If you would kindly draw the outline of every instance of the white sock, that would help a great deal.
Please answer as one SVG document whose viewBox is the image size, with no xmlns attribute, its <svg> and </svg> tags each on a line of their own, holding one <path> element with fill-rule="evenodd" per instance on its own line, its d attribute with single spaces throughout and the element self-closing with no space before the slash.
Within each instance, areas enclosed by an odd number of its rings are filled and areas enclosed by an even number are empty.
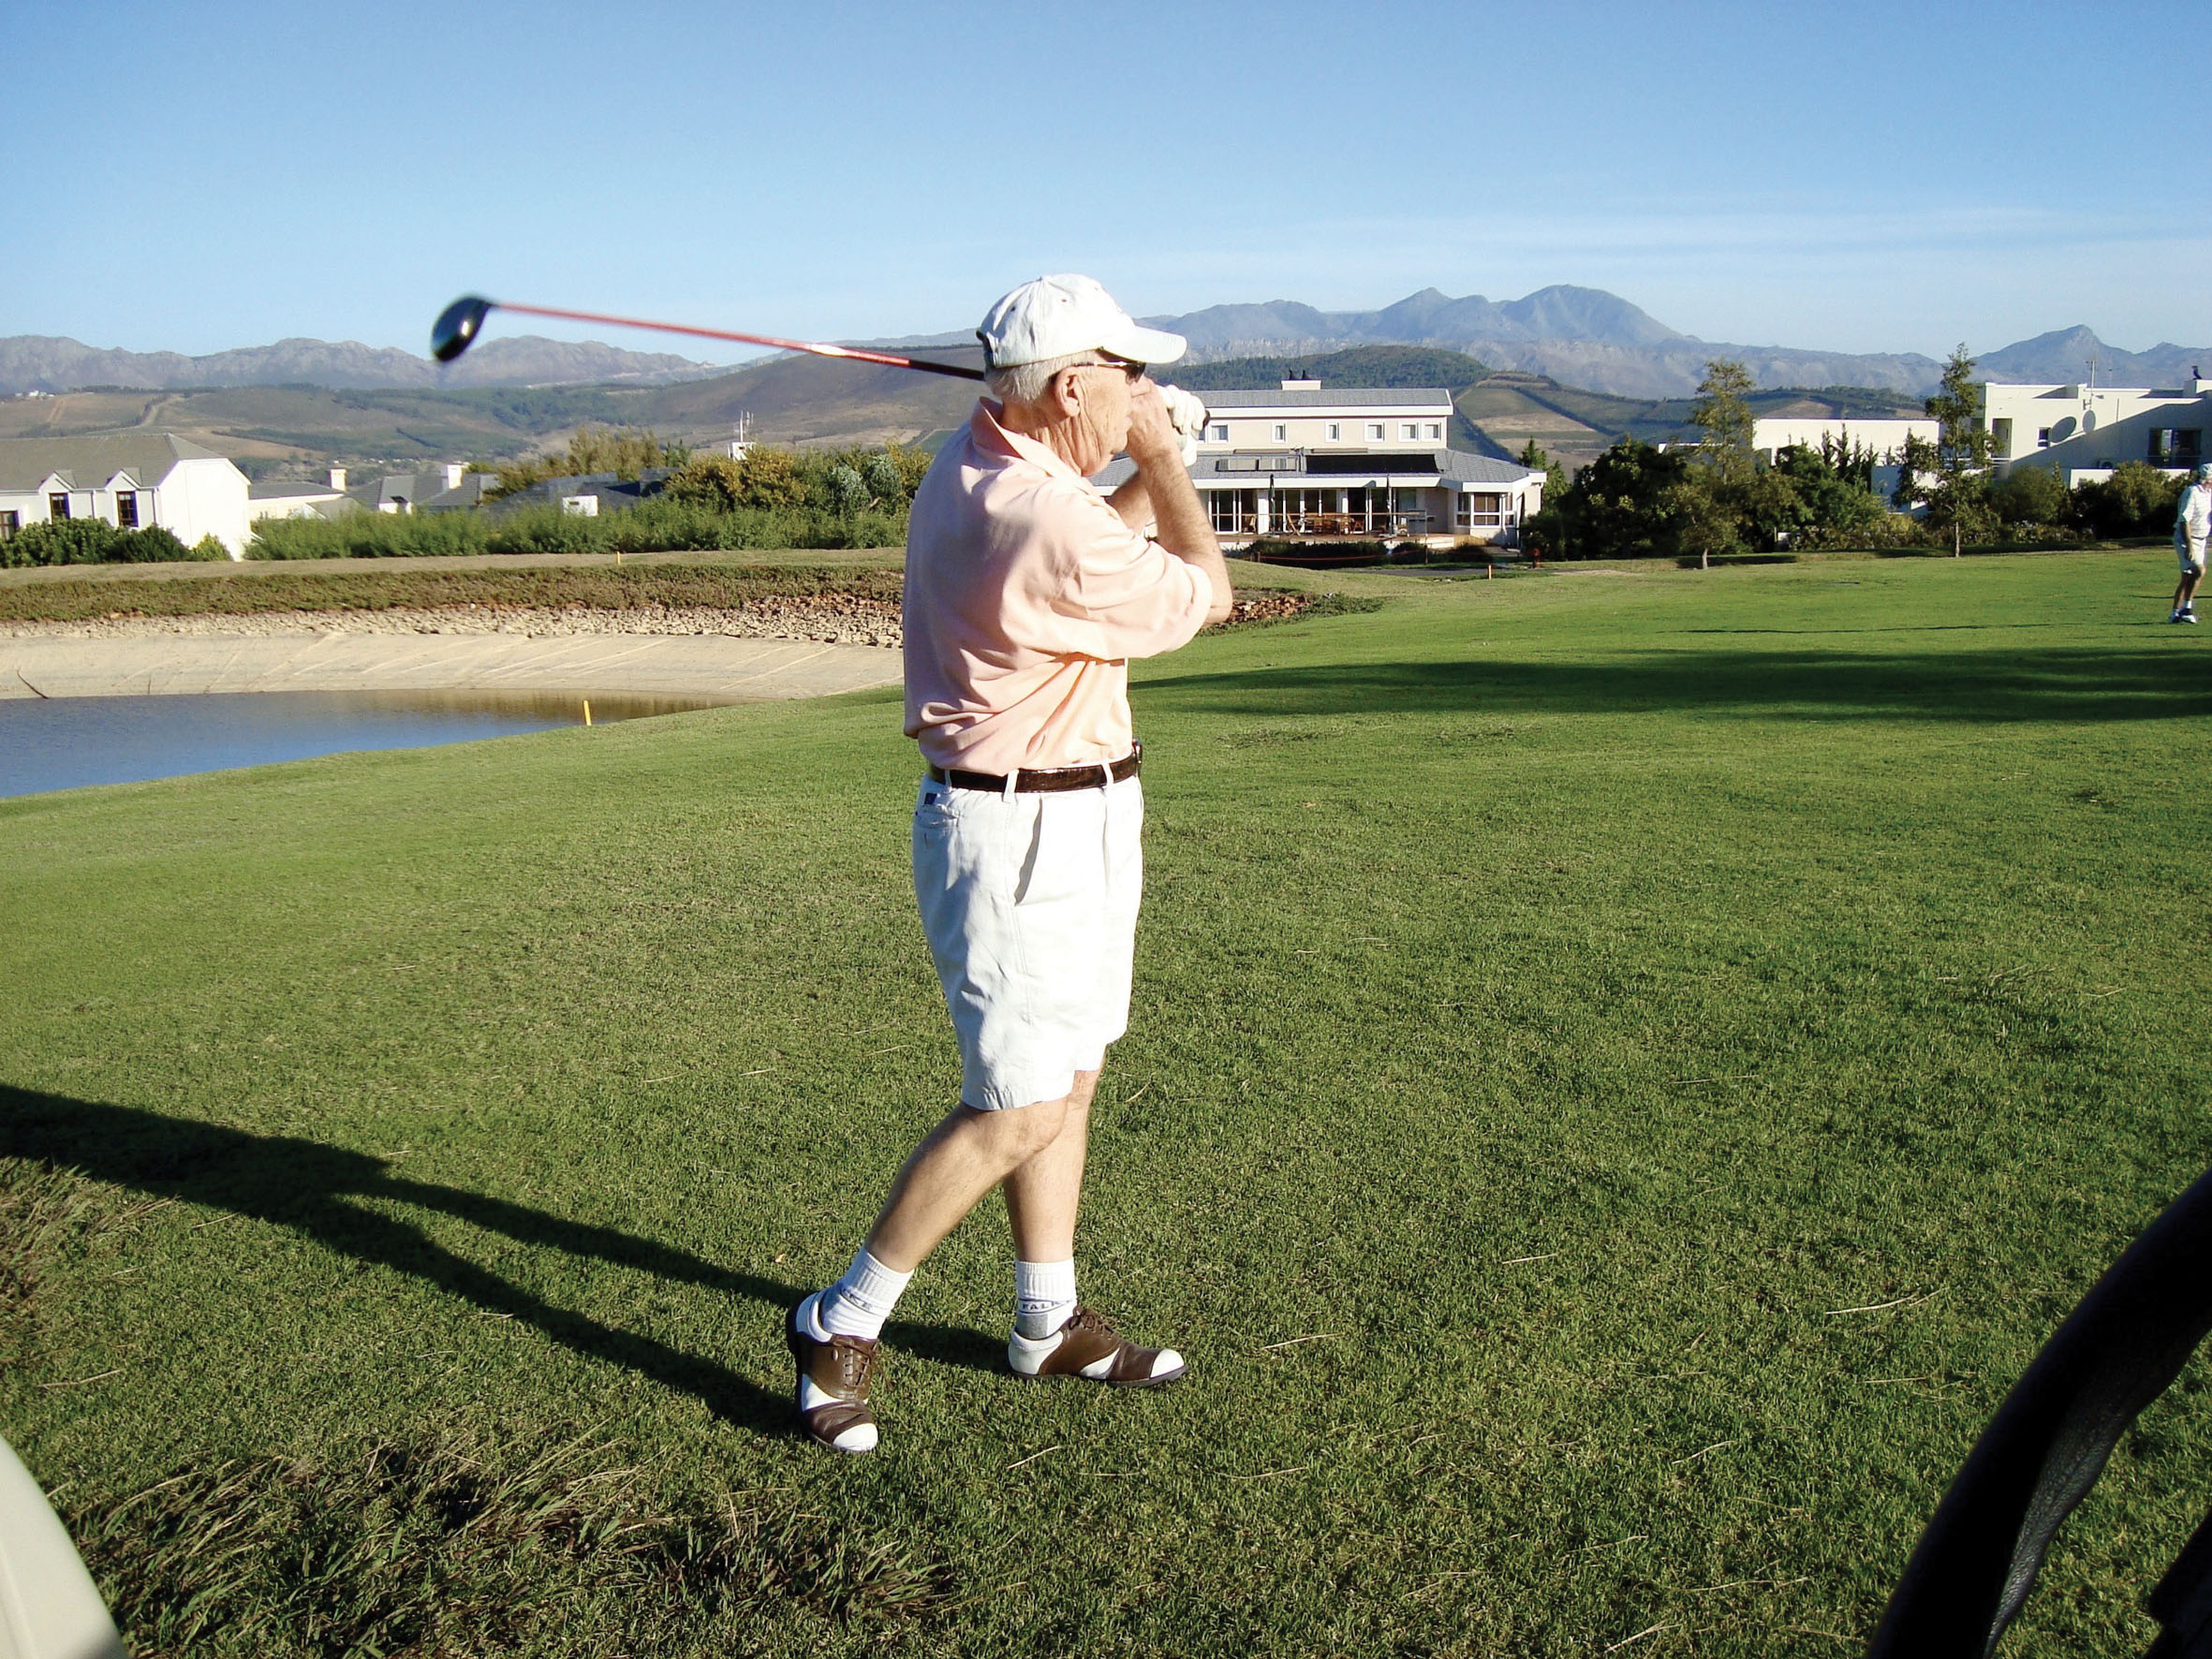
<svg viewBox="0 0 2212 1659">
<path fill-rule="evenodd" d="M 817 1298 L 811 1322 L 820 1328 L 821 1339 L 837 1334 L 875 1341 L 913 1275 L 887 1268 L 863 1247 L 856 1255 L 844 1275 Z"/>
<path fill-rule="evenodd" d="M 1065 1261 L 1042 1263 L 1017 1260 L 1015 1267 L 1015 1326 L 1022 1335 L 1036 1342 L 1053 1334 L 1073 1311 L 1077 1302 L 1075 1265 L 1071 1258 Z"/>
</svg>

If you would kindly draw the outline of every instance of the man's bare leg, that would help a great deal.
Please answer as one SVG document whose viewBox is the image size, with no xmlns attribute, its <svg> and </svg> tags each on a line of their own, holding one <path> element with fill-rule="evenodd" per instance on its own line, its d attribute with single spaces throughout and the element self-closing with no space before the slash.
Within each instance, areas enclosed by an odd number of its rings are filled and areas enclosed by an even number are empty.
<svg viewBox="0 0 2212 1659">
<path fill-rule="evenodd" d="M 1071 1259 L 1085 1165 L 1090 1108 L 1100 1073 L 1097 1071 L 1077 1072 L 1074 1087 L 1065 1102 L 1065 1121 L 1057 1137 L 1004 1178 L 1004 1190 L 1017 1258 L 1030 1262 L 1060 1262 Z"/>
<path fill-rule="evenodd" d="M 911 1272 L 993 1187 L 1007 1180 L 1062 1138 L 1072 1096 L 1006 1110 L 980 1111 L 957 1106 L 922 1141 L 900 1171 L 867 1241 L 868 1254 L 896 1272 Z M 1074 1206 L 1069 1204 L 1065 1226 L 1071 1241 Z M 1078 1092 L 1084 1094 L 1086 1123 L 1088 1097 L 1079 1079 Z"/>
<path fill-rule="evenodd" d="M 1015 1328 L 1009 1341 L 1009 1365 L 1019 1374 L 1033 1377 L 1075 1375 L 1135 1387 L 1170 1382 L 1185 1373 L 1185 1361 L 1173 1348 L 1148 1348 L 1120 1336 L 1096 1311 L 1084 1312 L 1077 1296 L 1074 1240 L 1085 1165 L 1090 1108 L 1099 1079 L 1096 1071 L 1078 1073 L 1058 1136 L 1006 1177 L 1003 1184 L 1015 1244 Z"/>
</svg>

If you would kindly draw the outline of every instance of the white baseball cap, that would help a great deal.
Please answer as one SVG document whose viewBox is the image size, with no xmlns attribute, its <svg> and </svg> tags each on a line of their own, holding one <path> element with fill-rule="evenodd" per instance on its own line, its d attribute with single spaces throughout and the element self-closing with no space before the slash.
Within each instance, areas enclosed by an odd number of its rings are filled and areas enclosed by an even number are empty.
<svg viewBox="0 0 2212 1659">
<path fill-rule="evenodd" d="M 1041 276 L 1009 292 L 992 307 L 976 333 L 984 345 L 987 365 L 995 370 L 1095 350 L 1143 364 L 1166 364 L 1181 359 L 1187 347 L 1184 337 L 1139 326 L 1095 279 L 1076 273 Z"/>
</svg>

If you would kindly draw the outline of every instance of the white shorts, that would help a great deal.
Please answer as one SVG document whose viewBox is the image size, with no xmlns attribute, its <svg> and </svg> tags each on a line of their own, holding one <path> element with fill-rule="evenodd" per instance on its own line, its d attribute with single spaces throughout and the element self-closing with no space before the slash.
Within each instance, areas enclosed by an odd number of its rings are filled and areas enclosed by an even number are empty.
<svg viewBox="0 0 2212 1659">
<path fill-rule="evenodd" d="M 914 878 L 921 917 L 962 1052 L 962 1104 L 980 1111 L 1018 1108 L 1068 1095 L 1077 1072 L 1099 1069 L 1106 1047 L 1127 1030 L 1135 932 L 1143 884 L 1141 783 L 1133 777 L 1106 786 L 1053 793 L 1007 793 L 957 788 L 924 779 L 917 800 L 912 835 Z"/>
<path fill-rule="evenodd" d="M 2184 578 L 2193 574 L 2201 575 L 2205 569 L 2205 549 L 2201 543 L 2193 547 L 2180 536 L 2176 536 L 2175 544 L 2181 574 Z"/>
</svg>

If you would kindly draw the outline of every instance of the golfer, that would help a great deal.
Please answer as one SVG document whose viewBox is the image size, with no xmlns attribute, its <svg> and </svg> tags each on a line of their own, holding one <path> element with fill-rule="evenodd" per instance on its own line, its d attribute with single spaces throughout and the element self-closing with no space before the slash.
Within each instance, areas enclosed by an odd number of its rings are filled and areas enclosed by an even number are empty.
<svg viewBox="0 0 2212 1659">
<path fill-rule="evenodd" d="M 966 430 L 945 444 L 920 488 L 911 512 L 905 577 L 906 727 L 926 762 L 911 831 L 920 915 L 962 1052 L 962 1099 L 906 1161 L 864 1244 L 838 1282 L 803 1300 L 787 1320 L 802 1423 L 818 1445 L 863 1453 L 878 1445 L 870 1392 L 880 1330 L 922 1261 L 994 1186 L 1003 1186 L 1016 1255 L 1009 1365 L 1015 1374 L 1151 1387 L 1179 1378 L 1186 1364 L 1172 1349 L 1140 1346 L 1077 1300 L 1074 1241 L 1092 1101 L 1108 1046 L 1126 1031 L 1142 874 L 1143 800 L 1127 691 L 1128 659 L 1172 651 L 1231 611 L 1230 576 L 1182 458 L 1183 442 L 1144 367 L 1178 360 L 1186 341 L 1136 324 L 1091 278 L 1043 276 L 1005 295 L 982 322 L 987 389 Z M 1109 497 L 1086 480 L 1125 449 L 1137 471 Z"/>
<path fill-rule="evenodd" d="M 2174 535 L 2175 545 L 2180 567 L 2180 576 L 2169 622 L 2193 624 L 2198 621 L 2193 609 L 2193 595 L 2205 572 L 2208 534 L 2212 534 L 2212 464 L 2199 463 L 2178 500 Z"/>
</svg>

